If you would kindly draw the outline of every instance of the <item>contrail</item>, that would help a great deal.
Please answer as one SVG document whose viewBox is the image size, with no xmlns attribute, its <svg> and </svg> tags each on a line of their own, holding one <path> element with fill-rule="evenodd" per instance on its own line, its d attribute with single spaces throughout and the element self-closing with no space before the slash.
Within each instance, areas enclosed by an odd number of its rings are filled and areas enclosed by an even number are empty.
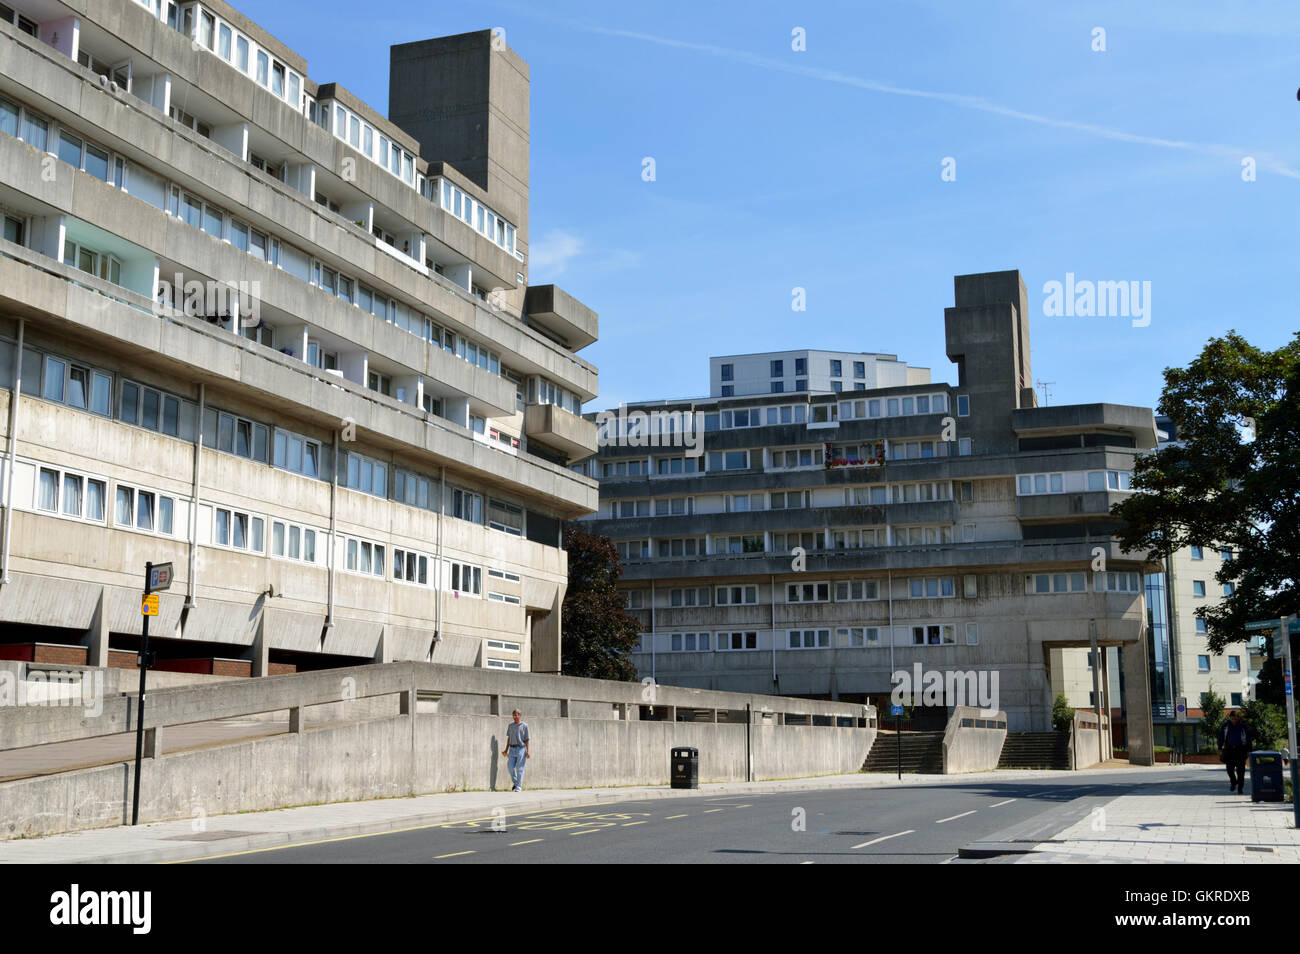
<svg viewBox="0 0 1300 954">
<path fill-rule="evenodd" d="M 575 24 L 578 29 L 611 36 L 638 40 L 662 46 L 699 52 L 760 68 L 777 70 L 818 80 L 880 93 L 931 100 L 1040 125 L 1075 131 L 1106 139 L 1194 152 L 1238 160 L 1252 154 L 1249 150 L 1227 145 L 1176 140 L 1143 135 L 1072 120 L 1060 119 L 1022 111 L 990 102 L 980 97 L 897 86 L 836 71 L 801 65 L 711 44 L 680 40 L 634 31 L 606 27 Z M 1272 173 L 1300 180 L 1300 172 L 1266 154 L 1254 153 L 1258 166 Z"/>
</svg>

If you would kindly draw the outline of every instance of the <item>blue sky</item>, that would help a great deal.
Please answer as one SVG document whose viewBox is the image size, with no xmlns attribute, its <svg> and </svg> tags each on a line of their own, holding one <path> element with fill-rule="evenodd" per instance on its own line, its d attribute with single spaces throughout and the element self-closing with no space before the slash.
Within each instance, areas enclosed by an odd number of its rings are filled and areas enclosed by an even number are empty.
<svg viewBox="0 0 1300 954">
<path fill-rule="evenodd" d="M 601 408 L 621 401 L 706 394 L 708 355 L 805 347 L 888 352 L 955 382 L 943 345 L 943 308 L 952 304 L 952 275 L 1019 267 L 1029 290 L 1033 378 L 1051 382 L 1050 403 L 1156 403 L 1165 366 L 1188 363 L 1208 338 L 1234 327 L 1259 347 L 1278 347 L 1296 331 L 1300 178 L 1300 5 L 1256 2 L 1246 16 L 1216 2 L 1060 3 L 905 0 L 806 4 L 758 2 L 637 4 L 389 1 L 358 14 L 355 0 L 234 2 L 306 58 L 314 81 L 338 81 L 382 111 L 386 108 L 389 44 L 495 26 L 530 65 L 532 85 L 532 282 L 555 282 L 601 313 L 600 341 L 581 353 L 600 368 Z M 1086 280 L 1151 282 L 1150 325 L 1135 328 L 1129 319 L 1045 317 L 1043 285 L 1069 273 Z M 806 288 L 807 311 L 790 309 L 794 287 Z M 955 182 L 940 179 L 944 157 L 955 159 Z M 1244 157 L 1255 159 L 1256 181 L 1242 181 Z M 805 30 L 806 51 L 791 50 L 793 29 Z M 655 159 L 655 181 L 642 180 L 643 158 Z M 1105 53 L 1092 50 L 1097 27 L 1105 29 Z"/>
</svg>

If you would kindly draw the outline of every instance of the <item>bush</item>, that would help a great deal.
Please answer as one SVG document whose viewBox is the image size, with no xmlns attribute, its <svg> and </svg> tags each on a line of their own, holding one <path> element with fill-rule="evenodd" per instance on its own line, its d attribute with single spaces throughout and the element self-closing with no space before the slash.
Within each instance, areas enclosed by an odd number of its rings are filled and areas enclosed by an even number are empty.
<svg viewBox="0 0 1300 954">
<path fill-rule="evenodd" d="M 1209 751 L 1217 751 L 1220 729 L 1225 720 L 1224 711 L 1226 704 L 1225 700 L 1215 692 L 1211 683 L 1209 690 L 1201 695 L 1201 706 L 1203 713 L 1200 723 L 1201 731 L 1209 741 Z"/>
<path fill-rule="evenodd" d="M 1257 750 L 1262 749 L 1276 748 L 1276 740 L 1280 738 L 1285 739 L 1287 735 L 1287 725 L 1284 707 L 1259 700 L 1250 700 L 1243 704 L 1241 711 L 1245 722 L 1251 731 L 1252 739 L 1252 748 Z"/>
<path fill-rule="evenodd" d="M 1054 730 L 1058 732 L 1068 732 L 1074 719 L 1075 711 L 1069 704 L 1067 697 L 1062 693 L 1057 695 L 1054 701 L 1052 712 L 1052 722 Z"/>
</svg>

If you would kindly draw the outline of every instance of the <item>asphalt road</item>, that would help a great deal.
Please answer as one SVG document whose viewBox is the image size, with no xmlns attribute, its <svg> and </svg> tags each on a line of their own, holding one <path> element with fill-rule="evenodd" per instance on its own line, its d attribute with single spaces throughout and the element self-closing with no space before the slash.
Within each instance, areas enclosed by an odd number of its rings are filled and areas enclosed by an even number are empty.
<svg viewBox="0 0 1300 954">
<path fill-rule="evenodd" d="M 448 823 L 406 831 L 354 837 L 203 859 L 204 863 L 384 863 L 583 863 L 945 863 L 953 860 L 963 845 L 989 838 L 1010 827 L 1028 825 L 1047 836 L 1073 824 L 1097 806 L 1148 785 L 1188 778 L 1176 770 L 1156 770 L 1140 774 L 1065 776 L 889 787 L 641 800 L 565 808 Z"/>
</svg>

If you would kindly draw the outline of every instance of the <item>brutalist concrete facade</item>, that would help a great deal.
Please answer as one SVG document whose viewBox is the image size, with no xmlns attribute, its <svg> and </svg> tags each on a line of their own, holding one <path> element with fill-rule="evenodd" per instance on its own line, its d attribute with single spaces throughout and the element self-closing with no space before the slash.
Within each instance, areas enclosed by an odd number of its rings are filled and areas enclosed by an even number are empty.
<svg viewBox="0 0 1300 954">
<path fill-rule="evenodd" d="M 958 368 L 958 385 L 920 383 L 839 393 L 755 393 L 687 401 L 650 402 L 625 412 L 688 413 L 703 424 L 703 450 L 692 465 L 673 428 L 608 424 L 600 452 L 586 467 L 601 483 L 600 509 L 586 525 L 616 541 L 625 558 L 623 584 L 645 632 L 637 659 L 642 674 L 673 685 L 887 703 L 893 671 L 935 671 L 998 678 L 998 699 L 1013 732 L 1050 728 L 1052 649 L 1091 645 L 1119 647 L 1126 675 L 1123 692 L 1136 759 L 1151 740 L 1141 556 L 1119 551 L 1109 507 L 1128 493 L 1134 455 L 1156 443 L 1151 409 L 1103 404 L 1038 408 L 1030 370 L 1028 305 L 1018 271 L 956 277 L 954 306 L 945 310 L 946 353 Z M 938 723 L 958 700 L 950 690 L 936 705 L 916 711 L 916 721 Z"/>
<path fill-rule="evenodd" d="M 579 412 L 597 391 L 597 370 L 575 353 L 596 338 L 597 315 L 554 286 L 539 286 L 536 315 L 528 309 L 528 66 L 488 31 L 394 47 L 391 119 L 336 84 L 311 81 L 305 60 L 225 3 L 158 0 L 15 0 L 0 15 L 0 408 L 4 470 L 0 644 L 37 640 L 88 644 L 91 665 L 137 645 L 144 563 L 173 563 L 176 578 L 151 626 L 151 645 L 166 659 L 244 656 L 254 671 L 414 659 L 518 671 L 557 670 L 567 562 L 559 543 L 561 523 L 596 508 L 596 484 L 565 466 L 595 450 L 595 429 Z"/>
</svg>

